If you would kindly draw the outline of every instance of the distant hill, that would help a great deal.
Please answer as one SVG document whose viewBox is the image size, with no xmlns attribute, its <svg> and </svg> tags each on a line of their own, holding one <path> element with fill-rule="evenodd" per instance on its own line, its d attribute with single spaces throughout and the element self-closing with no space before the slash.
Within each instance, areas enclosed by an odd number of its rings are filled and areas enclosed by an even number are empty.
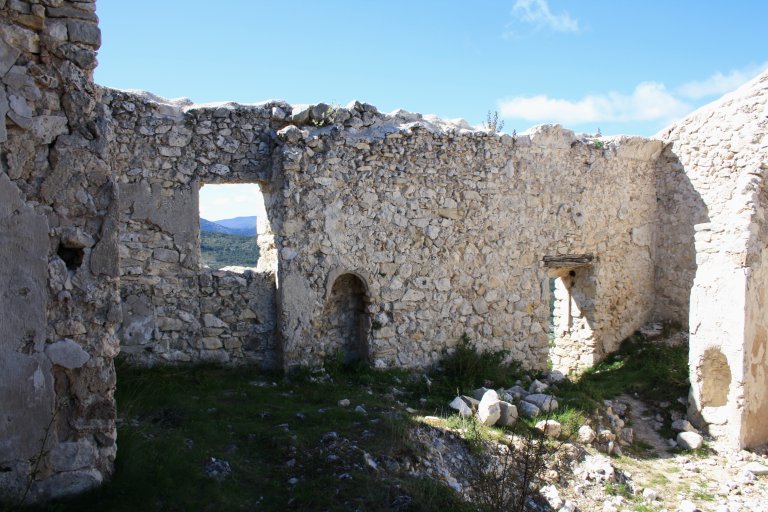
<svg viewBox="0 0 768 512">
<path fill-rule="evenodd" d="M 239 217 L 214 221 L 217 224 L 231 230 L 231 233 L 243 235 L 255 235 L 257 231 L 256 232 L 257 216 L 245 216 L 243 217 Z"/>
<path fill-rule="evenodd" d="M 216 223 L 200 217 L 200 231 L 203 232 L 215 233 L 236 234 L 236 232 L 230 229 Z"/>
</svg>

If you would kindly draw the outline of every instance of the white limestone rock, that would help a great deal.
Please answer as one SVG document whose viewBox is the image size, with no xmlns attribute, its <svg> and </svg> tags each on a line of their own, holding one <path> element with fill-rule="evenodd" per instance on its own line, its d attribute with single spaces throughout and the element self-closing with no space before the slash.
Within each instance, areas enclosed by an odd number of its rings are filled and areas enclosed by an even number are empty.
<svg viewBox="0 0 768 512">
<path fill-rule="evenodd" d="M 490 426 L 495 424 L 501 416 L 501 410 L 499 398 L 495 390 L 488 390 L 483 396 L 478 406 L 477 415 L 482 425 Z"/>
<path fill-rule="evenodd" d="M 688 421 L 684 419 L 679 419 L 672 422 L 671 427 L 673 431 L 680 432 L 698 432 L 692 424 Z"/>
<path fill-rule="evenodd" d="M 517 385 L 506 389 L 506 392 L 513 396 L 515 400 L 519 400 L 523 398 L 529 394 L 527 390 L 521 386 Z"/>
<path fill-rule="evenodd" d="M 549 372 L 546 378 L 548 384 L 557 384 L 562 382 L 567 378 L 560 370 L 554 370 Z"/>
<path fill-rule="evenodd" d="M 691 500 L 683 499 L 678 505 L 677 512 L 698 512 L 699 510 L 695 504 Z"/>
<path fill-rule="evenodd" d="M 518 418 L 518 411 L 516 406 L 506 401 L 499 401 L 500 410 L 501 414 L 499 420 L 497 421 L 497 425 L 502 426 L 511 426 L 515 424 Z"/>
<path fill-rule="evenodd" d="M 695 450 L 699 448 L 703 445 L 703 437 L 699 434 L 695 432 L 680 432 L 677 436 L 676 440 L 678 445 L 683 449 L 690 450 Z"/>
<path fill-rule="evenodd" d="M 70 339 L 64 339 L 47 346 L 45 350 L 46 354 L 53 364 L 69 369 L 75 369 L 81 367 L 90 360 L 90 355 L 77 343 Z"/>
<path fill-rule="evenodd" d="M 768 475 L 768 466 L 762 464 L 758 462 L 750 462 L 749 464 L 745 465 L 742 469 L 751 473 L 754 475 L 759 476 Z"/>
<path fill-rule="evenodd" d="M 533 417 L 537 416 L 541 414 L 541 410 L 535 405 L 529 402 L 525 401 L 521 401 L 518 405 L 518 411 L 522 414 L 526 416 Z"/>
<path fill-rule="evenodd" d="M 549 386 L 545 383 L 538 380 L 534 380 L 529 387 L 528 392 L 534 394 L 540 394 L 547 390 Z"/>
<path fill-rule="evenodd" d="M 555 438 L 559 437 L 562 431 L 562 425 L 556 420 L 549 419 L 547 420 L 543 420 L 536 423 L 535 428 L 544 434 L 545 436 Z"/>
<path fill-rule="evenodd" d="M 482 387 L 472 391 L 472 397 L 476 399 L 477 400 L 482 400 L 482 399 L 485 394 L 490 389 L 483 387 Z"/>
<path fill-rule="evenodd" d="M 578 431 L 578 439 L 580 443 L 585 444 L 591 444 L 595 440 L 596 436 L 595 431 L 588 425 L 582 425 Z"/>
<path fill-rule="evenodd" d="M 473 410 L 459 395 L 450 402 L 449 407 L 457 411 L 460 416 L 465 417 L 469 417 L 473 415 Z"/>
</svg>

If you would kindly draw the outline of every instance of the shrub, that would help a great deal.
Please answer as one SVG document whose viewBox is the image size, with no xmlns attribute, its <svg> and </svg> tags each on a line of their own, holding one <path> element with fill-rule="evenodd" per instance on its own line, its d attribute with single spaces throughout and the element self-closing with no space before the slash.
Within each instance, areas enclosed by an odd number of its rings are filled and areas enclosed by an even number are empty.
<svg viewBox="0 0 768 512">
<path fill-rule="evenodd" d="M 504 125 L 504 120 L 499 120 L 498 111 L 494 111 L 492 114 L 490 110 L 487 113 L 486 122 L 484 123 L 484 127 L 493 133 L 499 132 L 503 129 Z"/>
<path fill-rule="evenodd" d="M 469 499 L 483 510 L 495 512 L 522 512 L 538 509 L 534 501 L 535 490 L 541 486 L 548 462 L 554 460 L 561 443 L 557 444 L 551 453 L 546 438 L 523 422 L 519 422 L 516 428 L 517 435 L 507 437 L 505 441 L 500 441 L 483 443 L 484 450 L 470 460 L 468 477 L 471 487 L 469 494 Z M 546 419 L 551 419 L 547 414 Z"/>
<path fill-rule="evenodd" d="M 485 385 L 489 380 L 494 385 L 510 385 L 521 376 L 522 372 L 520 363 L 513 361 L 508 361 L 508 350 L 487 350 L 479 351 L 466 333 L 461 338 L 454 351 L 445 355 L 440 364 L 443 376 L 442 380 L 461 390 L 466 391 Z"/>
</svg>

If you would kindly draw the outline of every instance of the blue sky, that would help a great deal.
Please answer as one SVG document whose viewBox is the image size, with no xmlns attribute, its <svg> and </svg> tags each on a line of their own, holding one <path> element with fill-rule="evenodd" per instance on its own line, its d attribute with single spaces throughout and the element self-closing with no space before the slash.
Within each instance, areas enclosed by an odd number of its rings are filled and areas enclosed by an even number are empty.
<svg viewBox="0 0 768 512">
<path fill-rule="evenodd" d="M 292 103 L 346 103 L 355 98 L 375 105 L 384 113 L 398 108 L 450 118 L 462 117 L 474 125 L 484 122 L 487 110 L 498 110 L 505 122 L 504 131 L 523 131 L 536 124 L 555 121 L 577 131 L 652 135 L 668 124 L 733 89 L 768 66 L 768 45 L 765 40 L 768 3 L 761 0 L 702 1 L 684 0 L 605 1 L 527 0 L 306 0 L 99 0 L 96 4 L 104 37 L 95 78 L 99 84 L 120 88 L 144 89 L 165 97 L 187 96 L 196 102 L 231 101 L 246 103 L 280 98 Z"/>
</svg>

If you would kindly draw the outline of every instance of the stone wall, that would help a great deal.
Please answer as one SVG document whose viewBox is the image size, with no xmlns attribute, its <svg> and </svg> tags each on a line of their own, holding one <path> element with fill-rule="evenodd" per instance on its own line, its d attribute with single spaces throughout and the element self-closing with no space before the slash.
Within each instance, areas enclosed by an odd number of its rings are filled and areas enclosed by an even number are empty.
<svg viewBox="0 0 768 512">
<path fill-rule="evenodd" d="M 381 115 L 368 105 L 355 104 L 346 109 L 331 109 L 322 117 L 322 105 L 310 110 L 312 123 L 281 129 L 284 210 L 286 216 L 275 235 L 279 261 L 282 341 L 286 365 L 315 364 L 337 348 L 326 343 L 322 330 L 324 301 L 337 276 L 348 272 L 363 277 L 369 293 L 368 308 L 373 320 L 368 352 L 377 366 L 419 366 L 431 364 L 466 333 L 484 349 L 505 349 L 529 367 L 546 367 L 550 301 L 548 273 L 542 262 L 547 255 L 590 254 L 595 257 L 587 277 L 591 294 L 573 309 L 589 310 L 594 342 L 585 354 L 561 358 L 562 367 L 582 368 L 597 361 L 646 321 L 653 307 L 653 241 L 656 212 L 654 161 L 661 143 L 637 138 L 620 138 L 600 147 L 557 126 L 546 126 L 514 138 L 435 124 L 414 114 Z"/>
<path fill-rule="evenodd" d="M 123 323 L 119 333 L 123 352 L 137 363 L 206 361 L 257 363 L 268 368 L 278 365 L 274 334 L 276 318 L 274 268 L 264 268 L 239 274 L 200 268 L 198 192 L 202 184 L 258 182 L 268 197 L 272 176 L 272 157 L 275 136 L 270 124 L 273 108 L 277 113 L 280 104 L 246 108 L 230 104 L 207 108 L 195 108 L 184 102 L 168 102 L 149 94 L 106 90 L 104 99 L 112 114 L 116 142 L 111 146 L 114 169 L 120 188 L 119 244 Z M 265 223 L 260 241 L 263 262 L 273 259 L 269 226 Z"/>
<path fill-rule="evenodd" d="M 364 103 L 334 109 L 322 104 L 295 110 L 287 104 L 197 106 L 136 93 L 109 91 L 104 95 L 114 118 L 113 162 L 120 187 L 120 269 L 124 321 L 120 332 L 124 351 L 137 361 L 254 360 L 243 347 L 257 347 L 266 365 L 283 358 L 286 366 L 319 364 L 343 345 L 334 333 L 337 318 L 328 318 L 328 301 L 336 278 L 347 272 L 361 279 L 366 293 L 361 329 L 366 352 L 377 365 L 421 366 L 434 362 L 466 333 L 482 347 L 509 350 L 512 357 L 531 367 L 544 368 L 550 354 L 564 370 L 585 368 L 601 358 L 647 319 L 653 305 L 653 241 L 656 212 L 653 160 L 661 144 L 635 137 L 595 143 L 554 125 L 518 136 L 488 134 L 402 112 L 387 117 Z M 202 183 L 259 182 L 266 198 L 269 228 L 262 238 L 262 270 L 276 271 L 277 290 L 272 301 L 259 303 L 249 294 L 239 301 L 251 308 L 253 318 L 240 318 L 240 312 L 205 296 L 203 289 L 211 271 L 200 269 L 197 192 Z M 566 346 L 548 347 L 550 298 L 545 255 L 594 254 L 590 267 L 582 270 L 570 310 L 584 344 L 577 352 Z"/>
<path fill-rule="evenodd" d="M 765 421 L 768 381 L 767 377 L 765 287 L 765 200 L 766 156 L 768 124 L 765 117 L 768 82 L 767 72 L 737 91 L 702 109 L 660 134 L 667 146 L 663 157 L 659 162 L 660 225 L 664 226 L 664 233 L 659 239 L 657 266 L 657 316 L 684 320 L 689 309 L 690 348 L 689 357 L 692 383 L 690 413 L 715 434 L 728 440 L 735 446 L 753 446 L 768 439 L 768 428 Z"/>
<path fill-rule="evenodd" d="M 40 0 L 0 1 L 0 225 L 0 312 L 0 412 L 0 499 L 19 500 L 29 483 L 28 502 L 81 491 L 98 484 L 112 472 L 115 450 L 114 356 L 119 352 L 115 332 L 120 316 L 118 286 L 115 201 L 117 190 L 108 159 L 109 123 L 100 92 L 91 81 L 100 39 L 94 1 Z"/>
</svg>

